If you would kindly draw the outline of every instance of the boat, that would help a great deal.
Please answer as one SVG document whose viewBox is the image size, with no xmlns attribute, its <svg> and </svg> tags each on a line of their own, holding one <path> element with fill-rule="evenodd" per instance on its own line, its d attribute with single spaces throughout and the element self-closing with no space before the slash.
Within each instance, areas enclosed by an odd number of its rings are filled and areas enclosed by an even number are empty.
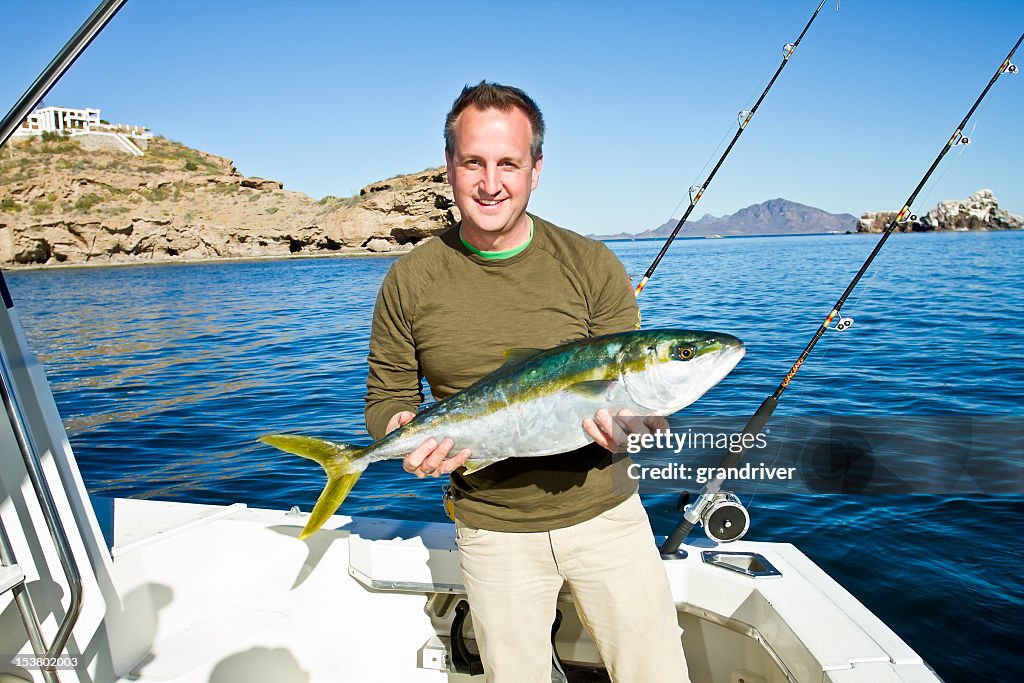
<svg viewBox="0 0 1024 683">
<path fill-rule="evenodd" d="M 13 300 L 0 273 L 0 388 L 7 418 L 0 420 L 0 654 L 0 683 L 122 681 L 197 683 L 462 682 L 483 680 L 452 525 L 334 515 L 317 535 L 298 540 L 307 514 L 297 509 L 255 509 L 240 503 L 221 505 L 96 497 L 88 493 L 42 367 L 29 348 Z M 898 635 L 792 544 L 741 541 L 724 543 L 695 538 L 662 560 L 671 586 L 691 677 L 695 683 L 921 683 L 941 680 Z M 599 654 L 577 615 L 570 594 L 560 595 L 552 681 L 607 680 Z M 3 132 L 33 107 L 60 73 L 47 71 L 3 123 Z M 80 52 L 124 1 L 106 1 L 72 41 Z M 65 68 L 74 58 L 66 47 L 50 67 Z"/>
<path fill-rule="evenodd" d="M 2 389 L 7 419 L 0 422 L 0 561 L 0 652 L 18 653 L 1 681 L 106 681 L 254 683 L 482 681 L 452 525 L 334 515 L 322 530 L 304 541 L 297 540 L 307 514 L 296 510 L 252 509 L 241 503 L 221 505 L 94 497 L 87 492 L 41 365 L 29 351 L 12 302 L 0 275 L 6 305 L 0 315 Z M 737 541 L 729 544 L 694 539 L 663 562 L 672 587 L 692 681 L 721 683 L 852 683 L 940 681 L 923 660 L 887 626 L 792 544 Z M 561 623 L 553 640 L 565 671 L 599 671 L 604 666 L 567 593 L 558 598 Z M 54 671 L 38 670 L 40 661 L 61 667 Z"/>
<path fill-rule="evenodd" d="M 723 236 L 718 234 L 710 234 L 712 235 L 707 235 L 703 237 L 706 239 L 719 239 L 723 238 Z"/>
</svg>

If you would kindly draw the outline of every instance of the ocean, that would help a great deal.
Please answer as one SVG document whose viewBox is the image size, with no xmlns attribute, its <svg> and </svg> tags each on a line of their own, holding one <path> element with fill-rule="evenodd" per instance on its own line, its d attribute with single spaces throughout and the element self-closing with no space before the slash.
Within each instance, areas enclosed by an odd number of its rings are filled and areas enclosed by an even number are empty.
<svg viewBox="0 0 1024 683">
<path fill-rule="evenodd" d="M 1014 435 L 1024 409 L 1024 294 L 1019 285 L 1024 253 L 1024 232 L 894 234 L 842 312 L 855 321 L 848 331 L 828 331 L 788 388 L 769 426 L 852 423 L 860 435 L 908 429 L 919 436 L 872 452 L 870 472 L 829 489 L 804 479 L 803 487 L 740 486 L 737 491 L 753 518 L 748 539 L 791 542 L 800 548 L 915 648 L 947 682 L 1024 678 L 1024 658 L 1015 632 L 1024 597 L 1016 566 L 1024 554 L 1024 441 Z M 259 435 L 289 430 L 347 442 L 367 442 L 362 415 L 368 333 L 375 293 L 393 258 L 320 258 L 18 271 L 6 274 L 30 346 L 43 363 L 88 489 L 97 495 L 309 510 L 323 486 L 323 475 L 314 464 L 256 443 Z M 691 423 L 748 417 L 777 386 L 876 242 L 870 234 L 680 240 L 674 245 L 639 300 L 645 326 L 722 330 L 743 339 L 748 354 L 733 373 L 677 418 Z M 343 507 L 346 514 L 443 521 L 439 480 L 416 480 L 391 461 L 370 467 Z M 641 488 L 656 534 L 668 534 L 679 519 L 673 485 Z M 637 281 L 660 246 L 658 242 L 609 242 Z M 802 445 L 807 425 L 785 429 L 790 447 Z M 805 470 L 821 464 L 795 456 Z M 835 452 L 826 452 L 827 466 L 834 468 Z M 909 461 L 914 471 L 891 473 Z"/>
</svg>

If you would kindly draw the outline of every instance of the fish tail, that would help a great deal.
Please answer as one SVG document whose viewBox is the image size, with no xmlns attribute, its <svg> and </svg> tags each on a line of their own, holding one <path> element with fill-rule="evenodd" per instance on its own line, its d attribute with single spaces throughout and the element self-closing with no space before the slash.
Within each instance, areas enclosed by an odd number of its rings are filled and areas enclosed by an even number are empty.
<svg viewBox="0 0 1024 683">
<path fill-rule="evenodd" d="M 278 434 L 259 437 L 260 441 L 284 451 L 316 461 L 324 468 L 328 478 L 327 484 L 318 499 L 306 524 L 299 536 L 303 540 L 318 530 L 338 509 L 361 475 L 366 466 L 360 457 L 365 449 L 358 447 L 306 436 Z"/>
</svg>

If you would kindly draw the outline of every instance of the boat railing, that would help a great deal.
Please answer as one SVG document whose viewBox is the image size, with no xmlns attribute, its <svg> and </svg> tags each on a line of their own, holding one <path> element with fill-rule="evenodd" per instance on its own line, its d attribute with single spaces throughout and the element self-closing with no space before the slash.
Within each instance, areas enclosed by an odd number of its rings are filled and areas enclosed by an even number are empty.
<svg viewBox="0 0 1024 683">
<path fill-rule="evenodd" d="M 8 570 L 10 586 L 28 632 L 30 643 L 37 654 L 51 660 L 62 652 L 70 637 L 82 608 L 83 586 L 80 571 L 71 549 L 67 534 L 58 514 L 51 491 L 46 481 L 41 460 L 33 442 L 15 393 L 6 354 L 0 351 L 0 393 L 30 480 L 69 586 L 70 600 L 68 608 L 49 647 L 45 647 L 40 623 L 24 585 L 24 575 L 17 577 L 20 567 L 16 561 L 5 530 L 0 527 L 0 560 Z M 86 20 L 7 114 L 0 122 L 0 147 L 6 142 L 23 121 L 123 5 L 126 0 L 104 0 Z M 14 307 L 0 274 L 0 284 L 6 308 Z M 45 667 L 42 672 L 46 681 L 57 681 L 55 669 Z M 23 356 L 28 357 L 28 348 L 23 348 Z"/>
<path fill-rule="evenodd" d="M 66 530 L 58 514 L 51 491 L 47 483 L 40 458 L 32 440 L 14 391 L 6 353 L 0 350 L 0 394 L 31 484 L 69 586 L 70 600 L 67 610 L 49 647 L 45 645 L 39 620 L 24 585 L 24 575 L 21 581 L 11 584 L 15 600 L 29 636 L 30 642 L 36 654 L 48 660 L 54 659 L 62 652 L 70 637 L 81 610 L 83 598 L 83 584 L 80 572 L 72 551 Z M 0 527 L 0 560 L 7 568 L 20 568 L 8 540 L 6 530 Z M 49 681 L 57 681 L 54 670 L 44 666 L 43 675 Z"/>
<path fill-rule="evenodd" d="M 6 350 L 0 347 L 0 394 L 31 485 L 38 502 L 69 587 L 70 599 L 68 608 L 49 647 L 45 647 L 38 618 L 25 591 L 16 590 L 15 597 L 30 637 L 31 642 L 38 655 L 50 659 L 57 657 L 63 650 L 70 637 L 81 610 L 83 598 L 83 584 L 78 564 L 72 551 L 67 532 L 57 510 L 52 493 L 44 472 L 39 452 L 34 443 L 16 394 Z M 6 532 L 0 528 L 0 551 L 7 557 L 0 557 L 7 566 L 17 566 Z M 8 308 L 12 307 L 6 284 L 0 274 L 0 286 L 5 294 L 4 301 Z M 28 348 L 19 348 L 22 357 L 28 357 Z M 19 346 L 23 344 L 23 340 L 15 338 L 14 343 Z"/>
</svg>

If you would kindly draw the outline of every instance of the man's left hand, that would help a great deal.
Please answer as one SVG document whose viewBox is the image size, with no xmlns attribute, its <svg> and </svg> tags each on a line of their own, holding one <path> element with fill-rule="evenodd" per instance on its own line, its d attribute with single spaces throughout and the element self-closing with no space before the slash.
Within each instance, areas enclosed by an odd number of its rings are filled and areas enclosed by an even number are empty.
<svg viewBox="0 0 1024 683">
<path fill-rule="evenodd" d="M 631 434 L 649 434 L 658 429 L 665 430 L 669 428 L 667 420 L 663 417 L 654 415 L 650 416 L 640 416 L 628 409 L 623 409 L 613 414 L 608 409 L 601 409 L 596 413 L 594 418 L 587 418 L 583 420 L 583 427 L 587 434 L 597 443 L 613 453 L 625 452 Z"/>
</svg>

